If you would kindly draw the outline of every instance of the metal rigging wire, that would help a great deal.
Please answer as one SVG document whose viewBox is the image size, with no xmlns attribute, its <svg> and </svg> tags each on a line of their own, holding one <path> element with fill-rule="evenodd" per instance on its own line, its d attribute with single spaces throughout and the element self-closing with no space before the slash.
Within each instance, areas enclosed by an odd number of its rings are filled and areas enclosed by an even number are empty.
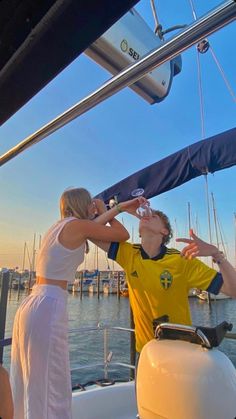
<svg viewBox="0 0 236 419">
<path fill-rule="evenodd" d="M 201 73 L 200 56 L 200 52 L 199 48 L 196 49 L 197 53 L 197 59 L 198 81 L 199 97 L 200 103 L 200 110 L 201 126 L 202 140 L 205 139 L 205 125 L 204 110 L 203 93 L 202 80 Z M 212 239 L 210 209 L 209 194 L 208 185 L 208 181 L 207 172 L 205 175 L 204 173 L 205 187 L 206 198 L 207 208 L 208 229 L 209 239 L 210 243 L 212 244 Z M 197 20 L 197 17 L 193 2 L 192 0 L 189 0 L 191 9 L 192 10 L 192 14 L 195 21 Z"/>
<path fill-rule="evenodd" d="M 212 46 L 210 46 L 210 51 L 215 62 L 225 83 L 226 87 L 227 88 L 229 92 L 232 97 L 233 101 L 236 103 L 236 97 L 232 88 L 223 70 L 223 69 L 220 64 L 218 59 L 217 58 L 215 53 L 212 48 Z"/>
<path fill-rule="evenodd" d="M 236 102 L 236 98 L 228 80 L 227 79 L 225 74 L 214 52 L 207 39 L 205 39 L 198 43 L 197 50 L 197 59 L 198 77 L 199 95 L 200 103 L 201 125 L 202 139 L 206 138 L 205 137 L 205 130 L 204 107 L 203 96 L 202 79 L 201 74 L 200 57 L 200 53 L 205 53 L 209 49 L 216 64 L 222 76 L 228 90 L 233 99 L 234 102 Z M 210 219 L 209 196 L 207 180 L 207 175 L 205 175 L 206 187 L 207 202 L 208 212 L 208 222 L 209 236 L 210 242 L 212 242 L 211 225 Z M 192 12 L 193 17 L 196 22 L 197 16 L 193 1 L 194 0 L 189 0 L 190 5 Z"/>
<path fill-rule="evenodd" d="M 206 38 L 204 42 L 208 43 L 208 48 L 204 51 L 202 52 L 206 52 L 209 49 L 211 53 L 217 67 L 225 83 L 227 89 L 232 97 L 233 101 L 236 102 L 236 97 L 232 88 L 227 78 L 223 69 L 218 60 L 214 51 L 213 50 L 212 46 L 209 44 L 207 39 Z M 195 8 L 193 2 L 193 0 L 189 0 L 192 11 L 193 17 L 195 21 L 197 20 L 197 16 Z M 198 50 L 198 52 L 201 52 L 199 49 Z M 198 55 L 199 57 L 199 54 Z"/>
<path fill-rule="evenodd" d="M 205 139 L 205 131 L 204 112 L 203 93 L 201 72 L 200 59 L 200 53 L 205 53 L 209 49 L 216 64 L 222 76 L 228 90 L 233 99 L 234 103 L 236 100 L 234 93 L 218 60 L 217 59 L 215 54 L 206 37 L 204 40 L 199 42 L 197 46 L 197 57 L 198 77 L 199 93 L 200 105 L 201 123 L 202 139 Z M 210 244 L 212 242 L 211 223 L 209 198 L 208 181 L 207 174 L 204 175 L 205 181 L 207 206 L 208 225 L 209 237 Z M 215 222 L 218 226 L 220 231 L 221 243 L 223 248 L 226 255 L 226 249 L 224 245 L 224 241 L 220 227 L 218 218 L 214 212 L 214 203 L 213 205 L 213 213 L 214 217 L 216 217 Z M 192 12 L 193 17 L 196 22 L 197 16 L 195 8 L 193 2 L 193 0 L 189 0 Z M 209 307 L 211 307 L 210 302 L 210 295 L 208 292 L 208 297 Z M 217 311 L 215 311 L 216 321 L 217 323 Z M 217 234 L 216 232 L 217 244 L 219 248 Z"/>
<path fill-rule="evenodd" d="M 200 109 L 201 121 L 201 125 L 202 139 L 205 139 L 205 130 L 204 111 L 203 93 L 202 82 L 201 72 L 200 57 L 200 52 L 198 48 L 197 49 L 197 59 L 198 79 L 199 96 L 200 104 Z M 197 17 L 193 2 L 192 0 L 189 0 L 191 9 L 192 10 L 192 14 L 195 21 L 197 20 Z"/>
</svg>

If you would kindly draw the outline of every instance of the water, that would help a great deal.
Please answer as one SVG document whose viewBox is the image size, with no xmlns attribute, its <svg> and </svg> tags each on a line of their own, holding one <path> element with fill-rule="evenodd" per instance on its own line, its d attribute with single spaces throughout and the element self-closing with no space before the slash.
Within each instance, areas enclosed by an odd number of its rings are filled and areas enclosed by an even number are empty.
<svg viewBox="0 0 236 419">
<path fill-rule="evenodd" d="M 69 330 L 87 327 L 93 327 L 99 325 L 119 326 L 129 328 L 130 326 L 130 316 L 129 299 L 121 297 L 119 301 L 115 295 L 105 296 L 101 295 L 99 301 L 96 295 L 88 295 L 84 294 L 82 300 L 76 295 L 69 294 L 68 299 L 69 321 Z M 103 331 L 93 331 L 73 332 L 69 334 L 70 357 L 72 370 L 79 365 L 102 363 L 104 358 L 103 349 Z M 213 326 L 225 320 L 234 324 L 234 332 L 236 332 L 236 301 L 229 299 L 212 302 L 212 310 L 210 311 L 207 303 L 196 298 L 189 298 L 192 315 L 193 324 L 198 325 Z M 113 352 L 112 361 L 130 363 L 130 347 L 129 332 L 123 331 L 108 331 L 108 350 Z M 19 300 L 17 300 L 17 291 L 12 291 L 9 296 L 5 336 L 10 337 L 15 313 L 21 301 L 25 296 L 24 291 L 20 295 Z M 102 368 L 93 367 L 88 370 L 76 371 L 72 372 L 72 383 L 82 383 L 104 377 L 104 372 Z M 220 348 L 223 350 L 236 366 L 235 340 L 225 339 Z M 129 379 L 129 371 L 124 368 L 113 367 L 109 369 L 109 377 L 116 379 L 120 378 L 125 379 Z M 10 362 L 10 347 L 4 348 L 4 364 L 8 369 Z"/>
</svg>

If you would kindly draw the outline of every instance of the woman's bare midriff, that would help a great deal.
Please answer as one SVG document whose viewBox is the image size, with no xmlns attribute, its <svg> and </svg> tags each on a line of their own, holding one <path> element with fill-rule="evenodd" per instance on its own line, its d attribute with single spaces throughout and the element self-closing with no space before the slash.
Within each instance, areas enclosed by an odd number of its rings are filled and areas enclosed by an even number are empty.
<svg viewBox="0 0 236 419">
<path fill-rule="evenodd" d="M 36 280 L 36 284 L 40 285 L 53 285 L 61 287 L 64 290 L 68 289 L 67 288 L 67 281 L 61 280 L 49 279 L 41 277 L 37 277 Z"/>
</svg>

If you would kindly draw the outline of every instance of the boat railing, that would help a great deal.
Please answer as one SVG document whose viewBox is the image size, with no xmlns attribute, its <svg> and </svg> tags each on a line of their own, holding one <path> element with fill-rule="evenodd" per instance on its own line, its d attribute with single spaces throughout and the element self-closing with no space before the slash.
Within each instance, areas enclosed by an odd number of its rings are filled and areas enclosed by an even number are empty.
<svg viewBox="0 0 236 419">
<path fill-rule="evenodd" d="M 93 363 L 86 365 L 78 364 L 75 368 L 71 369 L 71 373 L 76 371 L 89 369 L 95 367 L 104 367 L 104 377 L 107 378 L 108 376 L 108 372 L 109 366 L 120 366 L 131 370 L 135 370 L 135 364 L 130 364 L 123 362 L 118 361 L 114 362 L 111 361 L 111 353 L 108 346 L 108 331 L 114 330 L 119 331 L 125 331 L 130 333 L 134 333 L 134 329 L 116 326 L 100 325 L 96 325 L 98 326 L 84 327 L 69 330 L 69 334 L 76 333 L 82 333 L 96 331 L 103 331 L 104 336 L 103 337 L 104 346 L 103 351 L 103 362 Z M 12 339 L 10 338 L 0 339 L 0 348 L 2 351 L 4 347 L 11 345 Z M 236 340 L 236 333 L 231 332 L 227 332 L 225 336 L 226 339 Z"/>
<path fill-rule="evenodd" d="M 108 338 L 109 332 L 113 331 L 126 332 L 131 333 L 129 334 L 134 334 L 134 329 L 129 328 L 125 327 L 104 325 L 99 324 L 96 326 L 86 327 L 82 327 L 74 329 L 69 329 L 69 334 L 78 334 L 97 331 L 103 332 L 103 362 L 90 363 L 86 365 L 79 364 L 74 368 L 70 369 L 72 373 L 76 371 L 86 370 L 94 368 L 102 367 L 104 372 L 104 378 L 107 379 L 110 366 L 111 367 L 123 367 L 130 370 L 130 379 L 135 378 L 133 373 L 135 369 L 135 364 L 118 361 L 112 361 L 113 352 L 109 350 Z M 134 349 L 131 346 L 130 351 L 130 359 L 132 359 L 132 353 Z"/>
<path fill-rule="evenodd" d="M 98 324 L 97 326 L 85 327 L 78 328 L 69 330 L 69 334 L 76 333 L 81 334 L 79 333 L 84 333 L 96 331 L 103 331 L 103 362 L 94 363 L 86 365 L 79 364 L 71 370 L 72 372 L 76 371 L 89 369 L 95 367 L 104 367 L 104 377 L 107 378 L 108 376 L 108 371 L 109 367 L 113 366 L 120 366 L 131 370 L 135 370 L 135 366 L 134 364 L 117 361 L 113 362 L 112 359 L 112 354 L 109 350 L 108 341 L 108 331 L 119 331 L 124 332 L 134 333 L 134 329 L 123 327 L 116 326 L 102 325 Z M 236 340 L 236 333 L 231 332 L 227 332 L 224 338 L 229 339 Z"/>
<path fill-rule="evenodd" d="M 98 324 L 97 326 L 85 327 L 70 330 L 68 334 L 76 333 L 80 333 L 94 331 L 103 331 L 103 362 L 94 364 L 94 365 L 98 366 L 103 366 L 105 378 L 108 374 L 108 370 L 109 366 L 122 366 L 126 368 L 129 368 L 132 373 L 134 373 L 135 365 L 135 356 L 134 339 L 130 346 L 130 360 L 133 361 L 129 363 L 123 362 L 116 362 L 112 361 L 112 354 L 108 347 L 108 332 L 112 330 L 113 331 L 119 331 L 126 332 L 130 333 L 132 338 L 134 334 L 134 329 L 125 327 L 113 326 Z M 4 347 L 11 344 L 11 338 L 5 338 L 5 327 L 6 315 L 8 296 L 8 291 L 9 287 L 10 275 L 9 271 L 0 273 L 0 363 L 2 363 L 3 357 L 3 351 Z M 236 340 L 236 332 L 227 332 L 224 338 L 229 339 Z M 91 368 L 92 364 L 86 365 L 79 365 L 71 371 Z"/>
<path fill-rule="evenodd" d="M 226 333 L 225 338 L 229 339 L 236 340 L 236 333 L 231 332 L 227 332 L 229 333 Z"/>
</svg>

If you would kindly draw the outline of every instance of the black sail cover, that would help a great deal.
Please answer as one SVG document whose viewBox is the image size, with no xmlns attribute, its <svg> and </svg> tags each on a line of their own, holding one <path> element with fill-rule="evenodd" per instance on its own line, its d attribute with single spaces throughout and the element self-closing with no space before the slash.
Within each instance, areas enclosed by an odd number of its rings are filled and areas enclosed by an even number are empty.
<svg viewBox="0 0 236 419">
<path fill-rule="evenodd" d="M 132 198 L 131 193 L 135 188 L 143 188 L 145 191 L 144 196 L 148 199 L 161 194 L 179 186 L 199 176 L 206 174 L 215 172 L 232 166 L 236 164 L 236 127 L 227 131 L 198 142 L 191 145 L 151 165 L 131 175 L 100 193 L 95 197 L 102 199 L 107 203 L 115 196 L 117 196 L 118 201 L 121 202 Z"/>
</svg>

